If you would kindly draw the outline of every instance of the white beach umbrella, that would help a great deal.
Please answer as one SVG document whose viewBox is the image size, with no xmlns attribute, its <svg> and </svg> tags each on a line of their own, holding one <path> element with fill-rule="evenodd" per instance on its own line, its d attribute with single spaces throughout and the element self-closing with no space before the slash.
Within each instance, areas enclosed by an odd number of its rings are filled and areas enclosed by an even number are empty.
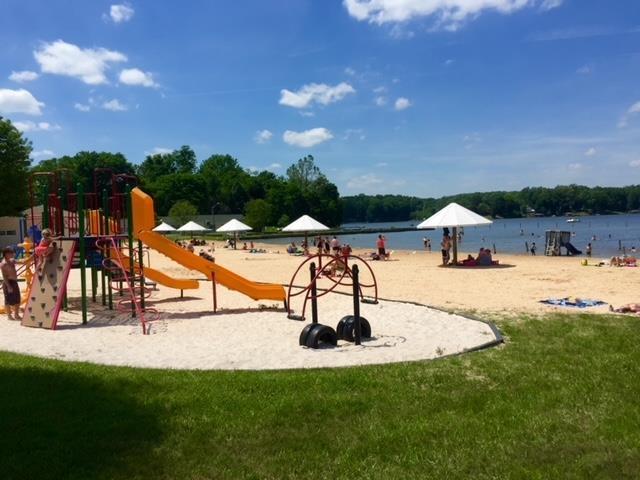
<svg viewBox="0 0 640 480">
<path fill-rule="evenodd" d="M 170 225 L 164 222 L 162 222 L 162 223 L 154 228 L 153 231 L 158 232 L 168 232 L 175 231 L 176 229 Z"/>
<path fill-rule="evenodd" d="M 237 232 L 249 231 L 253 228 L 245 224 L 236 219 L 232 219 L 220 227 L 216 231 L 218 232 L 233 233 L 235 242 L 234 243 L 234 249 L 236 249 L 237 237 Z"/>
<path fill-rule="evenodd" d="M 454 202 L 448 205 L 418 225 L 417 229 L 438 228 L 452 227 L 453 231 L 453 257 L 454 264 L 457 264 L 457 227 L 472 226 L 480 226 L 492 224 L 493 222 Z"/>
<path fill-rule="evenodd" d="M 287 232 L 304 232 L 305 244 L 308 245 L 307 236 L 309 232 L 312 232 L 325 230 L 329 230 L 329 227 L 321 223 L 308 215 L 304 215 L 299 218 L 293 222 L 283 228 L 282 231 Z"/>
<path fill-rule="evenodd" d="M 215 231 L 220 232 L 232 233 L 252 230 L 253 228 L 236 219 L 232 219 L 220 227 Z"/>
<path fill-rule="evenodd" d="M 188 232 L 192 234 L 192 236 L 194 232 L 202 232 L 210 230 L 206 228 L 193 221 L 190 221 L 178 228 L 177 231 L 182 232 Z"/>
</svg>

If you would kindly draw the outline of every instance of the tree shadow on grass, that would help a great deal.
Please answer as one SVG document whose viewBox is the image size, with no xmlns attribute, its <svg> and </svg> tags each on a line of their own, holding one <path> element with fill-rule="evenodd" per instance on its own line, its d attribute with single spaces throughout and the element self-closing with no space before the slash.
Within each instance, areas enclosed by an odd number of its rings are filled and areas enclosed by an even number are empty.
<svg viewBox="0 0 640 480">
<path fill-rule="evenodd" d="M 154 460 L 152 453 L 162 438 L 159 420 L 152 407 L 143 405 L 131 395 L 136 386 L 127 381 L 108 382 L 82 374 L 32 368 L 1 368 L 0 373 L 0 465 L 0 476 L 4 479 L 63 479 L 132 478 L 138 476 L 145 465 Z"/>
</svg>

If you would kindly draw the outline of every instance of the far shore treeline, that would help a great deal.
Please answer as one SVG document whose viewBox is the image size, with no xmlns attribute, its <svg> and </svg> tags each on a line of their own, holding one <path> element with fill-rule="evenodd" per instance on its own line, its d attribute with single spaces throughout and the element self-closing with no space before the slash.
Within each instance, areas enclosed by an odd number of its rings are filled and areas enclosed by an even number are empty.
<svg viewBox="0 0 640 480">
<path fill-rule="evenodd" d="M 237 159 L 227 154 L 214 154 L 199 162 L 190 146 L 184 146 L 172 152 L 147 155 L 140 164 L 135 165 L 119 153 L 83 151 L 71 156 L 48 159 L 32 165 L 31 144 L 10 122 L 0 117 L 0 168 L 2 181 L 0 191 L 0 216 L 20 214 L 28 205 L 28 177 L 33 172 L 66 169 L 72 183 L 81 182 L 89 192 L 93 189 L 93 173 L 95 168 L 108 168 L 115 172 L 137 175 L 142 188 L 153 196 L 158 215 L 185 219 L 200 214 L 242 213 L 248 224 L 258 231 L 271 227 L 282 227 L 303 214 L 309 214 L 333 228 L 347 222 L 376 222 L 399 221 L 425 218 L 453 200 L 485 216 L 511 218 L 532 215 L 562 215 L 570 212 L 599 214 L 628 212 L 640 209 L 640 185 L 621 187 L 588 187 L 573 185 L 550 188 L 526 188 L 517 192 L 496 192 L 461 194 L 434 199 L 395 195 L 361 195 L 340 197 L 337 187 L 320 171 L 312 155 L 305 156 L 287 168 L 283 176 L 269 171 L 256 171 L 242 167 Z M 101 190 L 109 185 L 99 184 Z"/>
</svg>

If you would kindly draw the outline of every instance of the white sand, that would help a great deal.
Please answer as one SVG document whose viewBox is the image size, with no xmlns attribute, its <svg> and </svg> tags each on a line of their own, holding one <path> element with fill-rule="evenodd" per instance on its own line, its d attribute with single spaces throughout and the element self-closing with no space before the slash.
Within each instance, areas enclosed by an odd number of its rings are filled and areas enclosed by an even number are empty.
<svg viewBox="0 0 640 480">
<path fill-rule="evenodd" d="M 371 322 L 374 338 L 358 346 L 340 341 L 338 348 L 309 349 L 298 345 L 299 334 L 306 323 L 288 319 L 285 312 L 255 309 L 210 314 L 208 299 L 188 299 L 171 304 L 171 309 L 151 324 L 151 334 L 143 337 L 139 324 L 126 315 L 105 311 L 95 314 L 87 326 L 80 326 L 80 312 L 62 313 L 58 331 L 20 327 L 19 322 L 0 321 L 0 349 L 8 351 L 70 361 L 84 361 L 101 364 L 156 368 L 195 369 L 245 369 L 258 370 L 347 366 L 419 360 L 462 352 L 493 341 L 496 337 L 488 324 L 416 305 L 384 301 L 376 305 L 362 304 L 362 314 Z M 335 295 L 321 299 L 320 322 L 334 327 L 343 316 L 351 313 L 352 301 L 350 297 Z M 220 288 L 225 297 L 237 295 Z"/>
</svg>

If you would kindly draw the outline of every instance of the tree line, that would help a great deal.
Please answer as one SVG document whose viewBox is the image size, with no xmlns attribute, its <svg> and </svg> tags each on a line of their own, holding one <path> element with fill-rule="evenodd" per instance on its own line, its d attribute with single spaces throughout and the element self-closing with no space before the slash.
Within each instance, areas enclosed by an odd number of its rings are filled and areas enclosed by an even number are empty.
<svg viewBox="0 0 640 480">
<path fill-rule="evenodd" d="M 640 210 L 640 186 L 612 187 L 558 186 L 554 188 L 538 187 L 509 192 L 470 193 L 437 198 L 423 198 L 399 195 L 361 195 L 340 197 L 337 187 L 319 169 L 311 155 L 301 158 L 280 175 L 267 171 L 256 172 L 242 167 L 237 159 L 227 154 L 214 154 L 199 162 L 190 146 L 184 146 L 172 152 L 149 155 L 137 166 L 120 153 L 81 151 L 74 155 L 48 159 L 33 165 L 30 159 L 32 149 L 31 144 L 10 122 L 0 117 L 0 216 L 18 214 L 28 206 L 28 178 L 32 172 L 62 171 L 66 183 L 82 183 L 86 191 L 94 191 L 94 170 L 99 167 L 119 173 L 137 176 L 143 189 L 153 196 L 158 215 L 186 218 L 199 214 L 224 213 L 243 213 L 246 222 L 259 232 L 268 227 L 281 227 L 303 214 L 309 214 L 333 228 L 344 222 L 386 222 L 425 218 L 451 202 L 456 202 L 484 216 L 510 218 L 532 215 L 562 215 L 568 212 L 581 212 L 601 214 Z M 98 190 L 111 188 L 109 176 L 98 176 Z"/>
<path fill-rule="evenodd" d="M 344 222 L 382 222 L 421 219 L 428 217 L 451 202 L 455 202 L 484 216 L 496 218 L 516 218 L 535 215 L 544 216 L 559 216 L 568 213 L 606 214 L 621 213 L 640 210 L 640 184 L 623 187 L 590 187 L 574 185 L 551 187 L 528 187 L 518 191 L 503 191 L 468 193 L 436 198 L 421 199 L 416 197 L 395 195 L 362 195 L 343 197 Z"/>
</svg>

